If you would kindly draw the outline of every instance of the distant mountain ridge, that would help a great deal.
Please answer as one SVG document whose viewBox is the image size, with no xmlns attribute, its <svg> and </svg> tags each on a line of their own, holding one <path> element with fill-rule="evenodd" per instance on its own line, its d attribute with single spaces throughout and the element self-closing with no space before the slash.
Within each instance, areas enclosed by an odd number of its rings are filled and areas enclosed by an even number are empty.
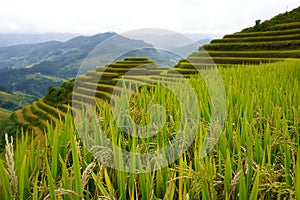
<svg viewBox="0 0 300 200">
<path fill-rule="evenodd" d="M 66 33 L 53 33 L 33 34 L 28 34 L 8 33 L 1 33 L 0 36 L 0 47 L 4 47 L 17 45 L 26 44 L 31 44 L 42 43 L 50 41 L 57 41 L 64 42 L 68 40 L 77 36 L 78 36 L 78 34 Z"/>
<path fill-rule="evenodd" d="M 108 33 L 98 34 L 90 37 L 80 36 L 71 39 L 65 42 L 53 41 L 43 42 L 45 43 L 31 44 L 17 45 L 8 47 L 4 47 L 0 48 L 0 69 L 7 68 L 20 68 L 40 63 L 41 61 L 46 60 L 55 62 L 56 61 L 67 60 L 68 63 L 72 55 L 72 59 L 76 59 L 85 57 L 91 50 L 101 42 L 110 37 L 116 34 L 112 32 L 106 32 Z"/>
<path fill-rule="evenodd" d="M 76 76 L 81 63 L 94 48 L 100 43 L 117 34 L 113 32 L 107 32 L 88 37 L 79 36 L 65 42 L 52 41 L 38 44 L 33 44 L 19 45 L 8 47 L 4 47 L 0 48 L 0 79 L 1 81 L 0 86 L 11 92 L 20 91 L 39 97 L 44 96 L 49 86 L 53 85 L 56 86 L 61 84 L 63 80 L 73 78 Z M 117 38 L 120 43 L 134 47 L 151 47 L 151 45 L 141 41 L 129 39 L 121 36 Z M 116 45 L 111 48 L 118 48 Z"/>
</svg>

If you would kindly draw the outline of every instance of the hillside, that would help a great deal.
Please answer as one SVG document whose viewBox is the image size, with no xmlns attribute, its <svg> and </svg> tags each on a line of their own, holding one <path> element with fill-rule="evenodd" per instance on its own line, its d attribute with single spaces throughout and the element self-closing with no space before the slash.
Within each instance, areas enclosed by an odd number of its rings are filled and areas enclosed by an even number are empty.
<svg viewBox="0 0 300 200">
<path fill-rule="evenodd" d="M 0 108 L 6 108 L 6 110 L 8 110 L 12 111 L 24 108 L 24 107 L 37 99 L 36 97 L 29 95 L 25 93 L 19 92 L 10 93 L 3 91 L 0 90 Z"/>
<path fill-rule="evenodd" d="M 72 96 L 78 98 L 78 104 L 80 104 L 81 100 L 88 102 L 94 101 L 94 97 L 89 96 L 92 91 L 93 87 L 97 86 L 96 100 L 103 104 L 105 101 L 110 99 L 110 94 L 113 89 L 115 84 L 122 74 L 129 70 L 133 67 L 146 64 L 151 66 L 136 70 L 137 74 L 137 77 L 132 77 L 136 83 L 139 83 L 139 79 L 143 80 L 147 79 L 149 82 L 154 81 L 150 75 L 157 75 L 168 68 L 158 68 L 153 61 L 151 61 L 146 58 L 134 58 L 132 59 L 128 58 L 123 61 L 118 61 L 115 63 L 110 64 L 106 67 L 98 67 L 96 71 L 91 71 L 84 75 L 80 76 L 77 80 L 81 80 L 81 88 L 76 91 L 80 93 L 73 93 L 73 81 L 65 82 L 59 87 L 50 87 L 48 92 L 44 98 L 37 101 L 32 104 L 25 107 L 25 108 L 14 113 L 12 119 L 15 120 L 16 118 L 20 125 L 26 127 L 30 124 L 30 127 L 41 132 L 46 128 L 47 122 L 51 122 L 55 125 L 59 120 L 60 117 L 64 117 L 66 115 Z M 21 127 L 19 126 L 11 127 L 0 125 L 1 133 Z M 91 81 L 100 75 L 106 78 L 97 84 Z M 144 76 L 138 76 L 139 73 Z"/>
<path fill-rule="evenodd" d="M 300 7 L 297 8 L 292 10 L 292 11 L 280 14 L 274 17 L 269 20 L 267 20 L 260 24 L 261 20 L 256 20 L 256 24 L 252 27 L 247 28 L 241 31 L 242 32 L 246 33 L 249 32 L 259 32 L 266 31 L 277 30 L 281 28 L 285 29 L 284 28 L 282 25 L 283 24 L 290 24 L 290 26 L 295 26 L 293 25 L 300 27 L 299 26 L 295 24 L 297 23 L 293 24 L 295 22 L 299 22 L 300 18 Z"/>
<path fill-rule="evenodd" d="M 33 65 L 34 64 L 47 58 L 48 54 L 55 49 L 60 49 L 63 43 L 62 42 L 54 41 L 50 41 L 48 42 L 36 44 L 28 44 L 13 46 L 5 47 L 1 47 L 0 50 L 0 69 L 21 68 Z"/>
<path fill-rule="evenodd" d="M 212 40 L 210 44 L 205 45 L 200 48 L 198 52 L 194 53 L 189 56 L 190 59 L 205 64 L 207 59 L 207 52 L 211 56 L 216 64 L 225 66 L 229 64 L 256 64 L 274 62 L 293 59 L 300 59 L 300 19 L 299 15 L 300 11 L 300 7 L 288 13 L 278 15 L 271 19 L 260 24 L 264 28 L 257 30 L 253 27 L 237 33 L 226 35 L 221 39 Z"/>
<path fill-rule="evenodd" d="M 147 58 L 139 57 L 134 58 L 126 58 L 107 65 L 98 67 L 95 71 L 90 71 L 85 75 L 79 76 L 75 81 L 81 85 L 74 85 L 74 80 L 65 82 L 59 87 L 51 86 L 48 91 L 45 97 L 40 99 L 32 104 L 27 106 L 22 110 L 17 111 L 6 121 L 0 125 L 0 134 L 7 133 L 7 132 L 12 134 L 18 129 L 28 127 L 37 133 L 42 134 L 46 128 L 48 123 L 55 125 L 57 125 L 60 118 L 64 119 L 71 105 L 81 107 L 83 102 L 88 103 L 92 103 L 96 100 L 100 105 L 104 105 L 106 101 L 110 102 L 111 94 L 114 90 L 118 91 L 120 88 L 115 85 L 126 72 L 130 71 L 130 75 L 125 76 L 125 83 L 134 87 L 141 85 L 146 81 L 150 85 L 165 81 L 178 80 L 178 72 L 182 73 L 186 78 L 196 72 L 183 69 L 176 69 L 168 67 L 158 67 L 155 62 Z M 97 82 L 100 75 L 102 77 L 101 81 Z M 5 125 L 5 123 L 9 123 L 11 125 Z"/>
</svg>

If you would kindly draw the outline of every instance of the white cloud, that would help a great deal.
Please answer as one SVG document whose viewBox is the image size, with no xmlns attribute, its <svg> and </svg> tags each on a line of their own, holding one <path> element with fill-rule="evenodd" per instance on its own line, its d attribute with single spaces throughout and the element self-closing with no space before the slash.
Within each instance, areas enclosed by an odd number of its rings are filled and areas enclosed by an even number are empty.
<svg viewBox="0 0 300 200">
<path fill-rule="evenodd" d="M 277 14 L 285 11 L 286 4 L 290 10 L 300 5 L 298 0 L 226 0 L 210 0 L 206 1 L 200 0 L 154 0 L 150 1 L 140 0 L 87 0 L 83 1 L 61 0 L 41 1 L 43 0 L 0 0 L 0 32 L 69 32 L 87 34 L 91 34 L 108 31 L 122 32 L 140 28 L 163 28 L 181 32 L 203 32 L 226 33 L 237 31 L 252 25 L 256 19 L 260 19 L 265 20 Z"/>
</svg>

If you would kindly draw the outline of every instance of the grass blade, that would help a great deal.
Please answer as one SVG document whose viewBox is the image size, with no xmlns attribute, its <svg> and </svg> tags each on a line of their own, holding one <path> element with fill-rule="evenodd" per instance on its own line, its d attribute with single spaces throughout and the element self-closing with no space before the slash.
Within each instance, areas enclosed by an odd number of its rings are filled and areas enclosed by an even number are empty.
<svg viewBox="0 0 300 200">
<path fill-rule="evenodd" d="M 299 190 L 300 186 L 300 146 L 298 147 L 297 156 L 296 171 L 296 175 L 295 179 L 296 181 L 295 185 L 296 191 L 296 199 L 299 200 L 300 200 L 300 188 Z"/>
</svg>

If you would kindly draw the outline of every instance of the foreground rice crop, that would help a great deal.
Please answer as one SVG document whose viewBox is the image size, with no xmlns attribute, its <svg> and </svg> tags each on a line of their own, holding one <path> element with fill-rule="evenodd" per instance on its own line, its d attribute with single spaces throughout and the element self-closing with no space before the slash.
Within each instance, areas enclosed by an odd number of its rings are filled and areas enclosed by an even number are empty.
<svg viewBox="0 0 300 200">
<path fill-rule="evenodd" d="M 300 177 L 300 92 L 300 63 L 296 61 L 289 61 L 280 63 L 266 64 L 255 66 L 236 66 L 220 68 L 226 91 L 227 98 L 226 103 L 227 107 L 226 122 L 218 142 L 213 151 L 203 158 L 198 157 L 204 137 L 208 133 L 211 104 L 205 83 L 199 75 L 190 78 L 190 83 L 196 92 L 199 101 L 198 105 L 201 115 L 201 122 L 194 141 L 187 151 L 173 163 L 161 169 L 152 172 L 142 173 L 128 173 L 109 168 L 94 158 L 82 144 L 74 125 L 72 116 L 67 113 L 64 122 L 58 121 L 55 129 L 48 125 L 45 148 L 34 146 L 30 133 L 25 131 L 22 137 L 15 142 L 15 151 L 12 151 L 12 139 L 6 138 L 6 150 L 0 161 L 0 199 L 9 199 L 13 198 L 28 199 L 166 199 L 299 199 Z M 149 122 L 148 109 L 150 100 L 165 107 L 167 111 L 167 123 L 155 137 L 149 138 L 137 138 L 124 133 L 114 124 L 108 105 L 100 109 L 99 123 L 113 143 L 131 152 L 147 152 L 156 150 L 167 144 L 172 138 L 178 127 L 179 109 L 170 92 L 161 87 L 154 89 L 142 89 L 130 99 L 130 113 L 137 124 L 145 124 Z M 114 159 L 108 151 L 102 150 L 100 155 L 102 160 Z"/>
</svg>

